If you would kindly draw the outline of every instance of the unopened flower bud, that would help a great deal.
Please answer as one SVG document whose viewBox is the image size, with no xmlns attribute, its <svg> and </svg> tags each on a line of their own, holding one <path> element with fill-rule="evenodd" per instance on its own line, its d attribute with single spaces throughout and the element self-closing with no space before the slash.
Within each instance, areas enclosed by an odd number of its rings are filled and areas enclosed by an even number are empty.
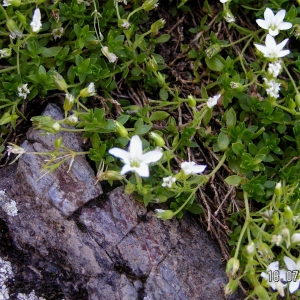
<svg viewBox="0 0 300 300">
<path fill-rule="evenodd" d="M 263 286 L 259 284 L 260 285 L 256 285 L 254 289 L 255 294 L 257 295 L 260 300 L 270 300 L 270 298 L 267 291 L 266 290 Z"/>
<path fill-rule="evenodd" d="M 253 257 L 253 256 L 256 252 L 256 248 L 254 242 L 253 242 L 249 243 L 249 244 L 245 246 L 243 253 L 245 257 Z"/>
<path fill-rule="evenodd" d="M 65 93 L 69 93 L 68 92 L 67 90 L 68 86 L 65 81 L 63 77 L 58 73 L 57 72 L 53 72 L 53 74 L 51 76 L 54 81 L 55 84 L 57 89 L 58 89 L 65 92 Z"/>
<path fill-rule="evenodd" d="M 57 138 L 54 142 L 54 145 L 56 148 L 60 148 L 62 144 L 62 137 Z"/>
<path fill-rule="evenodd" d="M 208 59 L 209 57 L 209 59 L 216 55 L 216 54 L 220 52 L 221 48 L 219 44 L 214 44 L 212 45 L 205 50 L 205 52 Z"/>
<path fill-rule="evenodd" d="M 257 252 L 259 255 L 259 256 L 264 258 L 268 260 L 274 259 L 273 258 L 274 256 L 272 251 L 269 246 L 265 243 L 259 243 L 257 248 Z"/>
<path fill-rule="evenodd" d="M 6 25 L 10 32 L 10 36 L 13 40 L 14 39 L 18 36 L 18 37 L 22 37 L 23 35 L 21 31 L 17 25 L 14 20 L 10 19 L 6 22 Z"/>
<path fill-rule="evenodd" d="M 166 84 L 165 81 L 165 76 L 163 75 L 159 72 L 157 72 L 157 78 L 160 85 L 163 86 Z"/>
<path fill-rule="evenodd" d="M 291 242 L 294 243 L 300 243 L 300 233 L 294 233 L 291 237 Z"/>
<path fill-rule="evenodd" d="M 129 29 L 131 25 L 126 19 L 120 19 L 118 22 L 118 27 L 122 29 Z"/>
<path fill-rule="evenodd" d="M 227 263 L 226 268 L 226 272 L 228 276 L 234 276 L 237 272 L 240 266 L 240 263 L 238 259 L 233 257 L 234 258 L 230 258 Z"/>
<path fill-rule="evenodd" d="M 174 212 L 170 210 L 156 209 L 155 210 L 156 213 L 155 216 L 156 217 L 163 220 L 168 220 L 173 218 L 174 214 Z"/>
<path fill-rule="evenodd" d="M 107 180 L 120 180 L 124 178 L 124 176 L 120 175 L 120 173 L 116 171 L 111 170 L 110 172 L 109 170 L 103 173 L 103 178 Z"/>
<path fill-rule="evenodd" d="M 152 24 L 150 28 L 151 32 L 155 33 L 153 34 L 158 34 L 158 32 L 163 26 L 164 28 L 165 23 L 166 23 L 164 19 L 161 19 L 157 21 Z"/>
<path fill-rule="evenodd" d="M 96 93 L 95 86 L 93 82 L 91 82 L 88 87 L 81 90 L 80 93 L 80 97 L 83 97 L 84 98 L 96 95 Z"/>
<path fill-rule="evenodd" d="M 52 125 L 52 129 L 56 132 L 59 132 L 61 128 L 60 124 L 57 122 L 56 122 Z"/>
<path fill-rule="evenodd" d="M 135 190 L 136 186 L 134 184 L 130 183 L 129 183 L 125 186 L 124 190 L 125 194 L 132 194 Z"/>
<path fill-rule="evenodd" d="M 9 5 L 16 7 L 20 6 L 21 4 L 21 0 L 3 0 L 3 6 L 11 6 Z"/>
<path fill-rule="evenodd" d="M 228 8 L 226 8 L 223 13 L 223 16 L 226 22 L 230 23 L 235 22 L 235 18 L 232 13 Z"/>
<path fill-rule="evenodd" d="M 225 295 L 227 296 L 231 295 L 237 290 L 239 281 L 238 279 L 233 279 L 231 277 L 229 281 L 224 288 Z"/>
<path fill-rule="evenodd" d="M 105 47 L 102 47 L 101 52 L 102 50 L 103 55 L 107 57 L 110 63 L 114 63 L 118 58 L 115 54 L 109 51 L 107 46 L 103 46 Z"/>
<path fill-rule="evenodd" d="M 142 8 L 146 11 L 149 11 L 155 8 L 158 1 L 159 0 L 147 0 L 142 4 Z"/>
<path fill-rule="evenodd" d="M 78 123 L 78 119 L 76 115 L 72 114 L 74 115 L 71 115 L 67 118 L 64 120 L 64 123 L 69 125 L 74 126 Z"/>
<path fill-rule="evenodd" d="M 283 191 L 282 192 L 282 187 L 281 182 L 278 182 L 275 187 L 274 191 L 275 195 L 279 197 L 280 196 L 282 195 Z"/>
<path fill-rule="evenodd" d="M 279 216 L 278 212 L 275 212 L 272 217 L 272 222 L 274 226 L 277 226 L 279 224 L 280 220 L 279 221 Z"/>
<path fill-rule="evenodd" d="M 232 82 L 234 81 L 230 82 L 230 85 L 231 89 L 235 90 L 235 91 L 239 92 L 243 91 L 243 86 L 242 84 L 238 82 Z"/>
<path fill-rule="evenodd" d="M 4 48 L 0 50 L 0 58 L 8 58 L 10 57 L 12 52 L 10 48 Z"/>
<path fill-rule="evenodd" d="M 290 230 L 287 228 L 283 228 L 281 232 L 283 237 L 284 237 L 285 241 L 286 241 L 286 245 L 287 249 L 290 247 Z"/>
<path fill-rule="evenodd" d="M 268 224 L 272 222 L 273 210 L 268 210 L 264 212 L 263 211 L 262 217 L 264 221 Z"/>
<path fill-rule="evenodd" d="M 292 220 L 293 218 L 293 212 L 290 207 L 291 206 L 285 206 L 284 209 L 284 217 L 288 220 Z"/>
<path fill-rule="evenodd" d="M 158 134 L 154 132 L 150 132 L 152 133 L 149 133 L 149 137 L 153 139 L 157 146 L 162 147 L 165 145 L 165 142 L 163 138 Z"/>
<path fill-rule="evenodd" d="M 189 95 L 188 98 L 188 103 L 189 107 L 191 107 L 192 108 L 196 106 L 196 99 L 191 95 Z"/>
<path fill-rule="evenodd" d="M 126 137 L 128 136 L 128 132 L 126 128 L 120 123 L 118 121 L 114 121 L 115 127 L 117 131 L 121 137 Z"/>
<path fill-rule="evenodd" d="M 73 95 L 67 92 L 63 106 L 64 110 L 67 112 L 72 109 L 73 105 L 75 101 L 75 99 Z"/>
<path fill-rule="evenodd" d="M 146 63 L 149 70 L 153 72 L 157 71 L 158 67 L 157 63 L 154 57 L 153 56 L 146 62 L 148 63 Z"/>
<path fill-rule="evenodd" d="M 298 108 L 300 108 L 300 94 L 297 94 L 295 97 L 295 102 Z"/>
</svg>

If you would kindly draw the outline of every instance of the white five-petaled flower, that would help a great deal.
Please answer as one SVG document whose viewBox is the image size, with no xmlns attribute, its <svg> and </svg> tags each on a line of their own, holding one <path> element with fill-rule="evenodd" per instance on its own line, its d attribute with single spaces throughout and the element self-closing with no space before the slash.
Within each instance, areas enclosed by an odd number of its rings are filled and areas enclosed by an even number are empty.
<svg viewBox="0 0 300 300">
<path fill-rule="evenodd" d="M 41 20 L 41 16 L 40 9 L 38 8 L 36 8 L 33 15 L 32 22 L 30 24 L 33 32 L 37 32 L 41 29 L 42 25 Z"/>
<path fill-rule="evenodd" d="M 28 84 L 24 84 L 20 87 L 18 87 L 18 95 L 19 97 L 23 97 L 25 100 L 27 96 L 30 92 L 31 91 L 27 88 Z"/>
<path fill-rule="evenodd" d="M 266 91 L 269 96 L 273 98 L 278 98 L 279 96 L 280 87 L 280 83 L 276 82 L 274 79 L 268 80 L 267 78 L 263 78 L 263 79 L 265 82 L 266 87 Z"/>
<path fill-rule="evenodd" d="M 279 61 L 277 61 L 273 63 L 269 63 L 269 67 L 267 72 L 271 77 L 276 78 L 277 78 L 277 77 L 281 71 L 281 62 Z"/>
<path fill-rule="evenodd" d="M 160 150 L 156 150 L 150 151 L 144 154 L 143 155 L 142 142 L 139 136 L 136 135 L 131 138 L 129 149 L 129 152 L 119 148 L 113 148 L 108 151 L 111 155 L 115 156 L 122 159 L 125 165 L 123 167 L 120 173 L 122 176 L 129 171 L 133 171 L 137 173 L 140 177 L 149 177 L 149 169 L 148 164 L 159 161 L 164 153 Z"/>
<path fill-rule="evenodd" d="M 285 255 L 284 260 L 285 264 L 289 271 L 294 272 L 300 271 L 300 261 L 296 262 L 298 263 L 295 262 L 290 258 L 286 256 Z M 294 293 L 299 287 L 300 279 L 298 275 L 295 279 L 297 280 L 294 280 L 290 281 L 289 285 L 289 289 L 290 293 Z"/>
<path fill-rule="evenodd" d="M 195 174 L 199 173 L 203 173 L 206 167 L 206 165 L 198 165 L 194 162 L 182 162 L 181 164 L 181 168 L 184 174 L 187 175 Z"/>
<path fill-rule="evenodd" d="M 174 183 L 176 182 L 176 178 L 171 176 L 170 176 L 163 178 L 162 188 L 163 187 L 167 187 L 171 188 L 173 184 Z"/>
<path fill-rule="evenodd" d="M 214 96 L 209 98 L 206 104 L 207 104 L 208 107 L 211 108 L 217 104 L 221 96 L 221 94 L 218 94 Z"/>
<path fill-rule="evenodd" d="M 264 29 L 268 30 L 270 35 L 274 36 L 278 35 L 280 30 L 286 30 L 291 28 L 292 27 L 292 23 L 287 22 L 283 22 L 283 20 L 287 12 L 283 9 L 279 11 L 275 16 L 273 12 L 270 8 L 266 8 L 266 9 L 264 13 L 264 18 L 266 19 L 257 19 L 256 21 L 259 26 Z"/>
<path fill-rule="evenodd" d="M 272 36 L 268 34 L 266 37 L 265 46 L 263 45 L 258 44 L 254 44 L 257 49 L 263 53 L 266 58 L 279 59 L 277 58 L 283 57 L 289 54 L 290 52 L 290 50 L 282 50 L 288 41 L 288 39 L 283 40 L 282 42 L 277 45 L 275 40 Z"/>
<path fill-rule="evenodd" d="M 261 272 L 261 277 L 265 279 L 269 285 L 273 290 L 278 290 L 279 294 L 283 297 L 284 297 L 284 289 L 287 285 L 281 281 L 286 281 L 286 271 L 282 269 L 280 271 L 279 268 L 279 263 L 277 260 L 276 262 L 272 262 L 268 267 L 266 272 Z"/>
<path fill-rule="evenodd" d="M 109 51 L 107 46 L 103 46 L 101 50 L 104 55 L 108 58 L 109 62 L 114 63 L 117 59 L 118 58 L 114 53 L 110 52 Z"/>
</svg>

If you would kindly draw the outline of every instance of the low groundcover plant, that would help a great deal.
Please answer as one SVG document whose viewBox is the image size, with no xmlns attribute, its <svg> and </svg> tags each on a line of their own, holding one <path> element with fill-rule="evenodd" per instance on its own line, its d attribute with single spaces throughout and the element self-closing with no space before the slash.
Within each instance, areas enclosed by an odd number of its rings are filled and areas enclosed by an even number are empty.
<svg viewBox="0 0 300 300">
<path fill-rule="evenodd" d="M 63 163 L 68 163 L 70 168 L 77 155 L 87 155 L 97 168 L 97 182 L 107 180 L 112 186 L 116 180 L 123 182 L 125 193 L 135 193 L 137 200 L 155 211 L 154 216 L 162 220 L 182 217 L 187 211 L 200 216 L 219 243 L 224 257 L 228 260 L 226 270 L 229 280 L 224 290 L 227 295 L 235 292 L 239 284 L 245 294 L 245 299 L 274 299 L 278 296 L 294 299 L 299 298 L 300 190 L 299 186 L 300 128 L 300 95 L 299 88 L 300 60 L 297 45 L 300 34 L 299 3 L 295 1 L 253 1 L 249 0 L 191 1 L 184 0 L 159 2 L 155 0 L 115 1 L 74 0 L 70 1 L 35 2 L 19 0 L 6 0 L 0 5 L 1 31 L 0 56 L 1 62 L 0 77 L 0 148 L 3 158 L 17 155 L 13 162 L 23 155 L 41 155 L 46 158 L 40 178 L 55 170 Z M 58 135 L 51 151 L 44 153 L 35 152 L 27 153 L 12 138 L 28 118 L 42 134 L 57 134 L 65 131 L 80 133 L 90 149 L 77 153 L 63 145 L 62 138 Z M 26 108 L 39 99 L 49 102 L 52 97 L 58 99 L 64 112 L 64 119 L 56 120 L 49 116 L 29 115 Z M 165 54 L 170 47 L 169 57 Z"/>
</svg>

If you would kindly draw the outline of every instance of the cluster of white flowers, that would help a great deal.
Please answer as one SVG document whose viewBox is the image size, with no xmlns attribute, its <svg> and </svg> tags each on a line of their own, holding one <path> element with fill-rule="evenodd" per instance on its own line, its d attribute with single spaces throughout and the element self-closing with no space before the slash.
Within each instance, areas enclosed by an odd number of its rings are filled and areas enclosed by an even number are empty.
<svg viewBox="0 0 300 300">
<path fill-rule="evenodd" d="M 28 84 L 23 84 L 22 86 L 18 87 L 18 95 L 19 97 L 23 97 L 25 100 L 27 96 L 30 92 L 31 91 L 27 88 Z"/>
<path fill-rule="evenodd" d="M 300 279 L 299 275 L 300 269 L 300 261 L 295 262 L 291 257 L 284 256 L 284 262 L 288 270 L 279 268 L 279 263 L 278 261 L 270 263 L 266 271 L 261 273 L 261 277 L 265 279 L 268 284 L 273 290 L 277 290 L 282 297 L 284 297 L 284 289 L 289 285 L 289 291 L 291 294 L 299 289 Z"/>
<path fill-rule="evenodd" d="M 162 188 L 163 187 L 167 187 L 172 188 L 173 183 L 177 182 L 176 181 L 176 178 L 172 176 L 170 176 L 163 178 Z"/>
<path fill-rule="evenodd" d="M 282 68 L 281 63 L 280 61 L 277 61 L 273 63 L 269 63 L 268 67 L 268 71 L 267 72 L 269 76 L 273 78 L 277 78 L 277 77 L 280 73 Z"/>
<path fill-rule="evenodd" d="M 263 78 L 265 82 L 266 87 L 266 91 L 269 97 L 270 96 L 271 98 L 275 98 L 275 99 L 279 97 L 280 85 L 281 84 L 277 82 L 273 79 L 269 80 L 267 78 Z"/>
<path fill-rule="evenodd" d="M 0 207 L 10 216 L 15 216 L 18 214 L 18 210 L 15 201 L 10 199 L 9 198 L 6 194 L 5 191 L 1 190 L 0 191 Z"/>
</svg>

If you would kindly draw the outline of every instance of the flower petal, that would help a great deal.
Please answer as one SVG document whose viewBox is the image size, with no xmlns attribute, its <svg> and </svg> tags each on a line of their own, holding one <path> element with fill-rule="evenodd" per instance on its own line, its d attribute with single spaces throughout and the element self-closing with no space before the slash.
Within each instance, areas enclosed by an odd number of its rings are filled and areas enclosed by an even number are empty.
<svg viewBox="0 0 300 300">
<path fill-rule="evenodd" d="M 290 258 L 286 256 L 284 256 L 284 261 L 288 269 L 289 270 L 291 271 L 296 270 L 296 263 Z"/>
<path fill-rule="evenodd" d="M 142 159 L 141 157 L 142 163 L 143 163 L 147 164 L 159 161 L 163 155 L 163 152 L 160 150 L 152 150 L 154 151 L 150 151 L 142 155 Z"/>
<path fill-rule="evenodd" d="M 142 150 L 143 152 L 142 146 L 142 142 L 139 136 L 135 135 L 136 136 L 132 136 L 130 143 L 129 149 L 130 157 L 133 158 L 140 158 L 142 155 Z"/>
<path fill-rule="evenodd" d="M 133 170 L 135 169 L 131 167 L 130 164 L 125 164 L 122 169 L 120 173 L 122 175 L 123 175 L 128 172 Z"/>
<path fill-rule="evenodd" d="M 275 41 L 274 37 L 272 37 L 269 33 L 266 37 L 266 39 L 265 43 L 267 48 L 269 49 L 273 49 L 277 47 L 276 41 Z"/>
<path fill-rule="evenodd" d="M 279 11 L 275 16 L 275 22 L 277 25 L 282 22 L 286 14 L 286 11 L 283 9 Z"/>
<path fill-rule="evenodd" d="M 258 44 L 254 44 L 257 49 L 265 55 L 269 54 L 268 48 L 266 46 Z"/>
<path fill-rule="evenodd" d="M 269 28 L 269 34 L 272 36 L 277 36 L 279 34 L 279 30 L 277 28 L 273 30 L 274 29 Z"/>
<path fill-rule="evenodd" d="M 292 23 L 286 22 L 281 22 L 283 23 L 278 24 L 277 28 L 280 30 L 287 30 L 289 29 L 293 26 Z"/>
<path fill-rule="evenodd" d="M 257 19 L 256 22 L 260 27 L 264 29 L 268 29 L 269 27 L 268 21 L 267 23 L 265 20 L 261 19 Z"/>
<path fill-rule="evenodd" d="M 140 167 L 135 167 L 133 168 L 136 173 L 138 173 L 139 176 L 144 177 L 149 177 L 149 168 L 147 164 L 142 163 L 138 166 Z"/>
<path fill-rule="evenodd" d="M 265 12 L 264 13 L 264 17 L 266 22 L 270 25 L 270 24 L 272 21 L 274 17 L 274 13 L 273 12 L 270 8 L 266 8 Z"/>
<path fill-rule="evenodd" d="M 294 293 L 299 287 L 299 280 L 295 280 L 297 281 L 291 281 L 289 285 L 289 289 L 290 293 Z"/>
<path fill-rule="evenodd" d="M 192 169 L 194 174 L 199 173 L 203 173 L 207 166 L 205 165 L 196 165 L 192 167 Z"/>
<path fill-rule="evenodd" d="M 282 50 L 285 46 L 289 39 L 286 39 L 284 40 L 276 46 L 276 47 L 278 51 Z"/>
<path fill-rule="evenodd" d="M 129 152 L 126 151 L 122 149 L 118 148 L 113 148 L 108 151 L 111 155 L 112 155 L 116 157 L 120 158 L 127 164 L 129 164 L 130 160 L 129 161 L 130 157 Z"/>
<path fill-rule="evenodd" d="M 290 50 L 281 50 L 283 51 L 279 51 L 278 55 L 279 59 L 281 57 L 283 57 L 289 54 L 290 52 Z"/>
<path fill-rule="evenodd" d="M 277 261 L 275 262 L 273 262 L 269 264 L 268 269 L 272 271 L 278 270 L 279 268 L 279 262 Z"/>
</svg>

